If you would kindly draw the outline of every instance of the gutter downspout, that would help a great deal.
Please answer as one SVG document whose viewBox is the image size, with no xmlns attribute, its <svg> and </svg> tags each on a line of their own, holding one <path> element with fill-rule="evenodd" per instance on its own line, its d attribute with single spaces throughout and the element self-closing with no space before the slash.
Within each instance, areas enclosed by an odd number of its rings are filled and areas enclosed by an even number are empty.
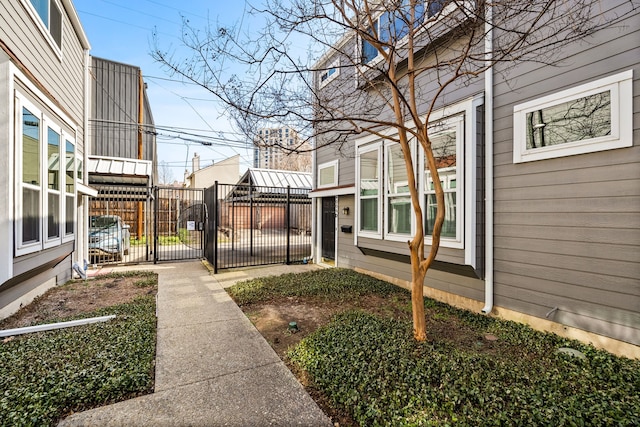
<svg viewBox="0 0 640 427">
<path fill-rule="evenodd" d="M 492 6 L 488 5 L 486 9 L 485 32 L 485 59 L 490 67 L 484 72 L 485 82 L 485 200 L 485 305 L 482 309 L 483 314 L 490 314 L 493 308 L 494 295 L 493 270 L 494 266 L 493 259 L 493 234 L 494 230 L 493 193 L 493 83 L 493 66 L 491 66 L 493 45 L 493 15 Z"/>
</svg>

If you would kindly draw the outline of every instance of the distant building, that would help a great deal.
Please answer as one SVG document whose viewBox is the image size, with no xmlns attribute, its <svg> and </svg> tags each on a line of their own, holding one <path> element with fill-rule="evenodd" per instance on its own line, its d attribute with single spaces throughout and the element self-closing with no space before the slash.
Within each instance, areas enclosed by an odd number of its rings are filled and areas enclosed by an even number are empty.
<svg viewBox="0 0 640 427">
<path fill-rule="evenodd" d="M 254 157 L 253 166 L 256 168 L 311 172 L 311 153 L 309 143 L 303 142 L 295 130 L 289 127 L 280 127 L 278 128 L 267 128 L 259 130 L 254 140 Z"/>
<path fill-rule="evenodd" d="M 195 152 L 192 162 L 192 172 L 185 171 L 184 186 L 192 188 L 207 188 L 214 185 L 215 181 L 226 184 L 235 183 L 240 175 L 239 155 L 234 156 L 201 168 L 200 163 L 200 156 Z"/>
</svg>

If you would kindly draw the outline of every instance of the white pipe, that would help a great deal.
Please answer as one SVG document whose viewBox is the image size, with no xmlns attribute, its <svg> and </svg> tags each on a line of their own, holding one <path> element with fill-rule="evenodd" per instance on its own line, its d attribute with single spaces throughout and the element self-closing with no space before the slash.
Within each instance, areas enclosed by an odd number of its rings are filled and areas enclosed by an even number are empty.
<svg viewBox="0 0 640 427">
<path fill-rule="evenodd" d="M 111 315 L 107 316 L 97 317 L 57 323 L 41 325 L 19 328 L 3 330 L 0 330 L 0 337 L 6 337 L 19 335 L 29 333 L 59 329 L 83 325 L 108 321 L 114 319 L 117 315 Z"/>
<path fill-rule="evenodd" d="M 491 66 L 493 45 L 493 35 L 492 6 L 488 5 L 486 10 L 485 33 L 485 58 L 489 66 L 488 70 L 484 73 L 485 81 L 485 193 L 485 305 L 482 309 L 483 313 L 490 314 L 493 308 L 494 294 L 493 271 L 493 234 L 494 230 L 493 193 L 493 83 L 493 66 Z"/>
</svg>

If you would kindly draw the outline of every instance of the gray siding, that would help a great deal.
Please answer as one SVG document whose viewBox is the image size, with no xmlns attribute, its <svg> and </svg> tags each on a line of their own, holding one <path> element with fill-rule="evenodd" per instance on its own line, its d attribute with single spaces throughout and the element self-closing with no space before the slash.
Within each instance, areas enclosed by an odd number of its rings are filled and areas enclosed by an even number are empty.
<svg viewBox="0 0 640 427">
<path fill-rule="evenodd" d="M 16 180 L 11 180 L 15 170 L 15 159 L 11 148 L 15 142 L 8 139 L 15 125 L 15 117 L 9 116 L 8 106 L 14 103 L 14 94 L 8 91 L 10 86 L 9 63 L 13 63 L 39 91 L 37 95 L 15 80 L 15 88 L 51 117 L 55 118 L 51 103 L 72 121 L 70 125 L 58 121 L 71 133 L 70 126 L 75 127 L 75 142 L 77 158 L 82 158 L 84 152 L 85 64 L 84 36 L 81 32 L 77 33 L 63 4 L 62 17 L 62 44 L 61 53 L 49 44 L 21 1 L 0 1 L 0 40 L 9 53 L 0 52 L 0 65 L 2 69 L 0 85 L 0 135 L 7 136 L 0 149 L 1 164 L 5 166 L 4 184 L 0 188 L 0 199 L 6 201 L 0 209 L 0 238 L 10 244 L 0 251 L 1 262 L 0 269 L 0 309 L 48 283 L 63 283 L 70 278 L 72 259 L 79 257 L 71 255 L 78 246 L 73 241 L 15 258 L 13 251 L 15 213 L 13 207 Z M 78 197 L 78 222 L 76 228 L 76 238 L 82 235 L 82 199 Z"/>
<path fill-rule="evenodd" d="M 636 12 L 622 25 L 599 33 L 584 43 L 566 46 L 561 54 L 565 59 L 559 67 L 547 67 L 530 63 L 510 72 L 508 82 L 496 75 L 494 121 L 495 205 L 495 303 L 500 306 L 542 318 L 553 308 L 559 308 L 548 319 L 635 344 L 640 344 L 640 63 L 640 12 Z M 513 106 L 520 103 L 630 69 L 634 69 L 634 85 L 633 147 L 518 164 L 513 164 Z"/>
</svg>

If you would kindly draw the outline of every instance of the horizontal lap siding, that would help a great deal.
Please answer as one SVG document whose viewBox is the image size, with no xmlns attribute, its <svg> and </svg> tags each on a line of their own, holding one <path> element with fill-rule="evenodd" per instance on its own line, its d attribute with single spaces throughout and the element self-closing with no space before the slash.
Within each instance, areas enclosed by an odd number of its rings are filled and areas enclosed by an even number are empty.
<svg viewBox="0 0 640 427">
<path fill-rule="evenodd" d="M 623 25 L 597 34 L 586 43 L 575 44 L 565 49 L 566 60 L 558 67 L 546 67 L 532 63 L 510 72 L 508 83 L 496 78 L 494 122 L 494 189 L 495 231 L 494 239 L 495 305 L 539 317 L 582 329 L 640 345 L 640 61 L 640 14 L 636 12 Z M 633 147 L 519 164 L 513 164 L 513 106 L 520 103 L 630 69 L 634 69 L 634 85 Z"/>
</svg>

